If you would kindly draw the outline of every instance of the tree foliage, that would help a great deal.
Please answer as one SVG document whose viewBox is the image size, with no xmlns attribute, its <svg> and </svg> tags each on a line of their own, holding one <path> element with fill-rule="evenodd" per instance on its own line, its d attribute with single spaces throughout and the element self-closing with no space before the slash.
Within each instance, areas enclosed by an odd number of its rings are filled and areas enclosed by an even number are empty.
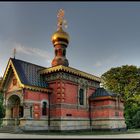
<svg viewBox="0 0 140 140">
<path fill-rule="evenodd" d="M 124 66 L 113 68 L 112 68 L 108 71 L 104 73 L 101 77 L 103 82 L 102 83 L 105 88 L 114 92 L 120 95 L 124 100 L 125 110 L 124 110 L 126 122 L 127 126 L 130 128 L 135 125 L 133 122 L 134 117 L 133 117 L 137 112 L 140 107 L 140 68 L 135 67 L 137 66 L 129 65 L 124 65 Z"/>
<path fill-rule="evenodd" d="M 0 94 L 0 118 L 3 118 L 5 113 L 5 111 L 3 105 L 3 96 L 1 92 Z"/>
<path fill-rule="evenodd" d="M 5 115 L 5 110 L 3 104 L 3 94 L 1 90 L 2 77 L 0 77 L 0 126 L 2 123 L 2 119 Z"/>
<path fill-rule="evenodd" d="M 140 110 L 136 111 L 138 112 L 133 116 L 133 126 L 135 126 L 135 128 L 140 128 Z"/>
</svg>

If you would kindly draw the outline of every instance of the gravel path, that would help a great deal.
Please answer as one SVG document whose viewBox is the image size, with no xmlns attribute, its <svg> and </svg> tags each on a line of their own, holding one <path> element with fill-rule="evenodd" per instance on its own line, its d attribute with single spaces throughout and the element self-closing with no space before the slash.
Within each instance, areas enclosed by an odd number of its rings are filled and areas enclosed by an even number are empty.
<svg viewBox="0 0 140 140">
<path fill-rule="evenodd" d="M 53 138 L 58 139 L 68 139 L 66 138 L 73 139 L 88 139 L 86 138 L 91 139 L 89 138 L 93 139 L 96 138 L 94 139 L 99 138 L 106 139 L 121 138 L 125 138 L 129 139 L 130 137 L 130 139 L 135 138 L 139 139 L 140 137 L 140 133 L 130 134 L 124 134 L 108 135 L 86 135 L 78 136 L 78 135 L 76 136 L 72 135 L 74 136 L 66 135 L 44 135 L 28 134 L 16 134 L 4 133 L 0 133 L 0 138 L 7 139 L 5 138 L 13 139 L 17 139 L 21 138 L 24 139 L 28 139 L 32 138 L 37 139 L 41 138 L 42 139 L 52 139 L 50 138 L 55 139 Z"/>
</svg>

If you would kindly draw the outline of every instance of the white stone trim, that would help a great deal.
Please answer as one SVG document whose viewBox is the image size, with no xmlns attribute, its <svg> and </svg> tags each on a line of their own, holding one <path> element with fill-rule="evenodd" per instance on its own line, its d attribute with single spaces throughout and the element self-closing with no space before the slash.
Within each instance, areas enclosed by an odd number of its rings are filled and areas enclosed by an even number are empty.
<svg viewBox="0 0 140 140">
<path fill-rule="evenodd" d="M 24 103 L 41 103 L 41 101 L 31 100 L 24 100 Z"/>
<path fill-rule="evenodd" d="M 7 104 L 5 104 L 7 107 L 9 99 L 9 98 L 14 95 L 19 97 L 20 101 L 20 104 L 24 103 L 23 102 L 23 96 L 21 92 L 13 92 L 9 93 L 6 97 L 5 103 Z"/>
<path fill-rule="evenodd" d="M 44 101 L 45 102 L 47 103 L 47 108 L 49 104 L 49 101 L 45 99 L 46 100 L 42 99 L 44 100 L 41 100 L 41 108 Z"/>
<path fill-rule="evenodd" d="M 86 106 L 86 98 L 87 100 L 86 93 L 87 91 L 85 86 L 81 86 L 80 84 L 78 92 L 78 106 L 82 106 L 80 107 Z M 80 97 L 79 94 L 80 89 L 83 89 L 84 93 L 83 92 L 84 96 L 83 98 L 85 99 L 83 99 L 84 101 L 83 100 L 84 104 L 82 105 L 80 105 L 79 98 Z"/>
<path fill-rule="evenodd" d="M 58 119 L 58 121 L 62 119 L 65 120 L 77 120 L 81 121 L 86 120 L 84 121 L 89 121 L 89 118 L 79 117 L 51 117 L 50 119 L 52 122 L 54 118 L 54 120 L 57 119 Z"/>
</svg>

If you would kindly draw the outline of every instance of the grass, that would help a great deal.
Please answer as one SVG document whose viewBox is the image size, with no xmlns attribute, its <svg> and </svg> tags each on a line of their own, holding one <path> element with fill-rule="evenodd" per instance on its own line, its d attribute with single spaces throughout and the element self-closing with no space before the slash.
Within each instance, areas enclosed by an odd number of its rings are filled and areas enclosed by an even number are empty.
<svg viewBox="0 0 140 140">
<path fill-rule="evenodd" d="M 60 131 L 45 132 L 26 132 L 29 134 L 30 133 L 31 134 L 35 134 L 50 135 L 109 135 L 124 134 L 129 134 L 140 133 L 140 129 L 130 129 L 126 131 L 89 131 L 91 130 L 87 131 L 66 131 L 58 132 Z"/>
</svg>

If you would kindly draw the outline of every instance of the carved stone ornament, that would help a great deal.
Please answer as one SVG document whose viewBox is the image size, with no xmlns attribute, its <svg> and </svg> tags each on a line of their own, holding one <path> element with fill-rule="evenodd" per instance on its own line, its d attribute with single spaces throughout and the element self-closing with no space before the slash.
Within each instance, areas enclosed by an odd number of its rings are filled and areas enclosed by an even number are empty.
<svg viewBox="0 0 140 140">
<path fill-rule="evenodd" d="M 46 76 L 46 81 L 48 82 L 60 79 L 64 80 L 68 80 L 75 83 L 85 87 L 89 86 L 94 87 L 99 87 L 99 83 L 96 82 L 91 80 L 86 80 L 88 79 L 83 78 L 73 75 L 72 75 L 68 73 L 62 72 L 58 72 L 58 73 L 47 75 Z"/>
</svg>

